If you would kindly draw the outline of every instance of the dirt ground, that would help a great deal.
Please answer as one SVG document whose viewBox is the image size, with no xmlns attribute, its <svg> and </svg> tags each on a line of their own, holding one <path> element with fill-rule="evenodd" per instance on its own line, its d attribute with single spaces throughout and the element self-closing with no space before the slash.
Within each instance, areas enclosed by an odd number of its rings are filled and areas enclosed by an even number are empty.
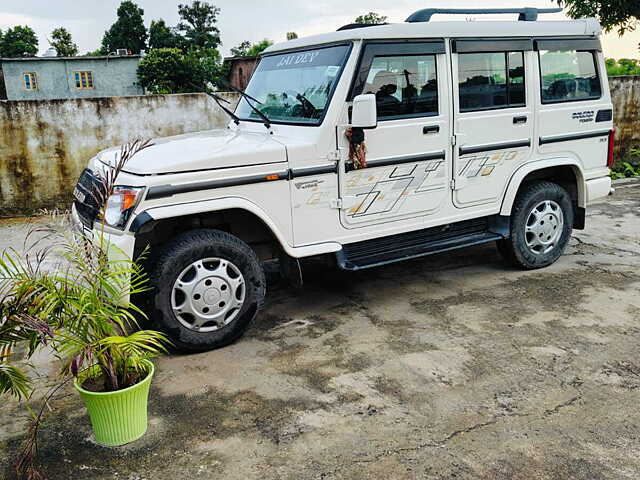
<svg viewBox="0 0 640 480">
<path fill-rule="evenodd" d="M 331 272 L 311 274 L 302 290 L 293 291 L 273 280 L 270 286 L 268 307 L 241 342 L 207 354 L 159 358 L 150 401 L 149 433 L 136 443 L 120 448 L 105 448 L 92 443 L 88 418 L 77 395 L 69 388 L 51 405 L 56 408 L 41 432 L 40 456 L 50 479 L 415 479 L 640 479 L 640 194 L 640 186 L 624 186 L 606 201 L 591 206 L 587 230 L 576 232 L 567 253 L 555 265 L 542 271 L 524 272 L 505 267 L 492 244 L 358 273 Z M 26 421 L 24 412 L 11 404 L 0 406 L 0 477 L 12 478 L 11 465 Z M 20 240 L 18 223 L 0 225 L 0 246 L 4 248 Z"/>
</svg>

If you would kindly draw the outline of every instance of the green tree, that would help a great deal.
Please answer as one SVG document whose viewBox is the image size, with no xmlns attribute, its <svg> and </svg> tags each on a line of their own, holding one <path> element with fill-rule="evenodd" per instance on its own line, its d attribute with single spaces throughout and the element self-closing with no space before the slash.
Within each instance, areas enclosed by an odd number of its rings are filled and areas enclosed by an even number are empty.
<svg viewBox="0 0 640 480">
<path fill-rule="evenodd" d="M 88 51 L 83 55 L 86 56 L 99 56 L 104 55 L 102 48 L 98 48 L 98 49 L 92 51 Z"/>
<path fill-rule="evenodd" d="M 149 49 L 160 48 L 181 48 L 183 45 L 183 38 L 176 32 L 174 28 L 168 26 L 164 20 L 161 19 L 152 21 L 149 28 L 149 41 L 148 43 Z"/>
<path fill-rule="evenodd" d="M 214 49 L 221 45 L 220 32 L 216 25 L 218 16 L 220 12 L 219 8 L 206 2 L 198 0 L 194 0 L 190 5 L 182 4 L 178 5 L 178 12 L 181 19 L 176 28 L 185 35 L 189 47 L 208 48 Z"/>
<path fill-rule="evenodd" d="M 253 45 L 247 50 L 246 56 L 250 57 L 254 57 L 259 55 L 263 51 L 270 46 L 273 45 L 273 42 L 267 39 L 265 39 Z"/>
<path fill-rule="evenodd" d="M 251 48 L 251 44 L 250 42 L 245 40 L 245 41 L 241 42 L 237 47 L 233 47 L 230 51 L 232 56 L 236 57 L 245 56 L 247 55 L 247 51 Z"/>
<path fill-rule="evenodd" d="M 362 24 L 382 24 L 386 23 L 388 17 L 379 14 L 374 12 L 370 12 L 359 16 L 355 19 L 355 23 Z"/>
<path fill-rule="evenodd" d="M 51 38 L 48 43 L 56 50 L 58 57 L 67 57 L 76 56 L 78 52 L 78 47 L 73 41 L 71 34 L 63 27 L 54 29 L 51 33 Z"/>
<path fill-rule="evenodd" d="M 597 17 L 605 30 L 610 31 L 616 27 L 620 35 L 630 30 L 634 30 L 640 21 L 640 1 L 636 0 L 556 0 L 559 5 L 568 7 L 568 15 L 573 18 L 592 17 Z"/>
<path fill-rule="evenodd" d="M 7 30 L 0 38 L 0 56 L 4 57 L 13 58 L 28 56 L 35 56 L 38 51 L 38 40 L 34 31 L 28 26 L 16 26 Z"/>
<path fill-rule="evenodd" d="M 236 47 L 232 48 L 231 51 L 232 56 L 247 57 L 254 57 L 259 55 L 263 51 L 270 46 L 273 45 L 273 42 L 267 39 L 265 39 L 253 45 L 248 41 L 244 41 Z"/>
<path fill-rule="evenodd" d="M 221 74 L 220 55 L 215 49 L 199 49 L 193 48 L 185 53 L 179 49 L 158 48 L 150 51 L 141 61 L 137 69 L 138 83 L 150 93 L 157 94 L 186 93 L 202 91 L 208 82 L 216 83 Z"/>
<path fill-rule="evenodd" d="M 286 36 L 287 40 L 291 40 L 296 39 L 298 38 L 298 34 L 295 32 L 287 32 Z"/>
<path fill-rule="evenodd" d="M 127 49 L 136 55 L 146 48 L 147 35 L 147 31 L 143 21 L 144 10 L 136 5 L 132 0 L 125 0 L 119 6 L 117 12 L 117 20 L 103 36 L 101 50 L 103 54 L 114 52 L 118 49 Z"/>
</svg>

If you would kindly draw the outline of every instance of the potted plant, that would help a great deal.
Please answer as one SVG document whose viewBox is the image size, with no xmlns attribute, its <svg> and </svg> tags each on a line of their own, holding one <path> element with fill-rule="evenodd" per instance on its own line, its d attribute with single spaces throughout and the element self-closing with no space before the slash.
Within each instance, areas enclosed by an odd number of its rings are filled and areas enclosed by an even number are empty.
<svg viewBox="0 0 640 480">
<path fill-rule="evenodd" d="M 130 301 L 131 297 L 145 291 L 147 279 L 140 262 L 143 256 L 132 261 L 106 240 L 104 220 L 96 232 L 86 234 L 67 218 L 62 229 L 48 229 L 47 238 L 56 240 L 62 254 L 64 269 L 59 268 L 39 285 L 57 328 L 55 334 L 55 349 L 63 358 L 63 377 L 69 374 L 74 377 L 74 385 L 87 407 L 97 442 L 109 446 L 123 445 L 141 437 L 147 429 L 147 399 L 154 368 L 149 359 L 165 350 L 166 337 L 159 332 L 147 330 L 138 331 L 137 316 L 144 316 L 143 312 Z M 98 219 L 105 218 L 109 198 L 112 196 L 119 173 L 133 156 L 151 144 L 146 141 L 136 140 L 123 146 L 111 165 L 101 172 L 101 179 L 94 191 L 88 192 L 99 209 Z"/>
<path fill-rule="evenodd" d="M 129 260 L 107 241 L 104 224 L 92 235 L 85 235 L 66 215 L 45 228 L 38 228 L 28 235 L 40 238 L 27 249 L 29 254 L 19 255 L 13 251 L 3 252 L 0 258 L 0 393 L 10 392 L 20 399 L 29 394 L 29 380 L 25 372 L 10 363 L 10 350 L 18 341 L 29 344 L 29 355 L 41 345 L 48 344 L 62 360 L 63 367 L 57 385 L 45 395 L 42 409 L 34 417 L 34 422 L 16 465 L 18 475 L 36 478 L 37 431 L 48 401 L 63 385 L 72 380 L 88 410 L 96 442 L 110 446 L 124 445 L 141 437 L 147 429 L 147 400 L 154 369 L 151 358 L 165 351 L 168 340 L 162 333 L 149 330 L 138 330 L 138 317 L 144 317 L 143 312 L 130 301 L 131 297 L 145 291 L 147 279 L 141 264 L 142 258 Z M 148 146 L 148 142 L 135 141 L 122 147 L 114 165 L 104 172 L 99 190 L 90 193 L 100 200 L 100 217 L 104 217 L 107 201 L 113 191 L 118 174 L 131 157 Z M 53 259 L 56 264 L 53 268 L 42 268 Z M 43 247 L 42 238 L 47 240 Z"/>
<path fill-rule="evenodd" d="M 146 277 L 138 261 L 117 260 L 117 252 L 109 252 L 108 247 L 83 237 L 66 244 L 64 257 L 69 269 L 63 273 L 57 273 L 46 292 L 46 299 L 56 312 L 58 328 L 55 333 L 55 346 L 63 361 L 63 377 L 69 374 L 74 377 L 74 384 L 88 410 L 96 442 L 110 446 L 124 445 L 141 437 L 147 429 L 147 399 L 154 368 L 149 359 L 164 351 L 165 336 L 159 332 L 146 330 L 131 332 L 139 327 L 135 316 L 144 314 L 127 299 L 146 290 Z"/>
</svg>

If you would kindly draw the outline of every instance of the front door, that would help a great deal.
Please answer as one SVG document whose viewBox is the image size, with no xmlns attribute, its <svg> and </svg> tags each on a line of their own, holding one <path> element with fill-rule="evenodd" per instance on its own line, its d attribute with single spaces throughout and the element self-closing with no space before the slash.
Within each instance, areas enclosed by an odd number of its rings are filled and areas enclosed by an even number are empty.
<svg viewBox="0 0 640 480">
<path fill-rule="evenodd" d="M 365 45 L 358 69 L 358 74 L 350 98 L 362 93 L 373 93 L 377 96 L 378 127 L 364 132 L 367 151 L 367 168 L 352 169 L 349 162 L 341 173 L 340 194 L 343 204 L 341 210 L 341 223 L 346 228 L 355 228 L 410 219 L 433 214 L 442 209 L 448 199 L 451 165 L 448 96 L 446 92 L 446 62 L 444 42 L 370 42 Z M 347 141 L 342 137 L 339 141 L 344 146 Z"/>
<path fill-rule="evenodd" d="M 452 40 L 452 62 L 454 93 L 454 131 L 456 142 L 454 149 L 454 206 L 461 208 L 483 205 L 498 204 L 501 200 L 508 181 L 515 169 L 530 158 L 532 151 L 534 119 L 533 106 L 529 85 L 532 79 L 532 39 L 474 39 L 474 40 Z"/>
</svg>

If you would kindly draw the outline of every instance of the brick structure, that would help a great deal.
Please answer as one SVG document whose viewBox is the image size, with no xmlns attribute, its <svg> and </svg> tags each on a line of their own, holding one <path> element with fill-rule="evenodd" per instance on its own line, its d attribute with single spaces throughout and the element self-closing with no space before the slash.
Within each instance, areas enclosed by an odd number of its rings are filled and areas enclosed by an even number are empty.
<svg viewBox="0 0 640 480">
<path fill-rule="evenodd" d="M 231 57 L 225 59 L 225 64 L 228 64 L 228 74 L 227 79 L 230 84 L 237 89 L 244 90 L 247 86 L 258 60 L 258 57 Z"/>
</svg>

